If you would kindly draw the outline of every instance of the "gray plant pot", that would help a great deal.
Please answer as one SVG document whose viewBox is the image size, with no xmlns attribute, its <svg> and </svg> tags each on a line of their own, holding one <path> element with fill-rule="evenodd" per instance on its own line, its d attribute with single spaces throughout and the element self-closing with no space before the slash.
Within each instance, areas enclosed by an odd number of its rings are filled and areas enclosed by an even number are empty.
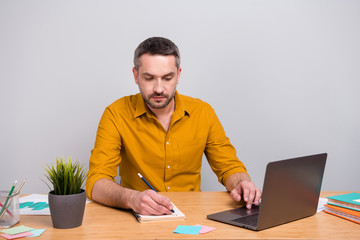
<svg viewBox="0 0 360 240">
<path fill-rule="evenodd" d="M 83 217 L 86 201 L 86 193 L 84 189 L 81 189 L 81 192 L 77 194 L 67 195 L 55 195 L 52 190 L 48 195 L 49 205 L 53 227 L 63 229 L 79 227 L 82 223 Z"/>
</svg>

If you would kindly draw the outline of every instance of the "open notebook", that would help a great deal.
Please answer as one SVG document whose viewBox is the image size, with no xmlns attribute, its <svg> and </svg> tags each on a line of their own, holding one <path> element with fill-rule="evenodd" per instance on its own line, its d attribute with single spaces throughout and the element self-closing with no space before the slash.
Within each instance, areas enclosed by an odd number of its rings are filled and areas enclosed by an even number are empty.
<svg viewBox="0 0 360 240">
<path fill-rule="evenodd" d="M 139 222 L 147 222 L 158 221 L 162 221 L 177 220 L 186 219 L 186 216 L 172 203 L 174 208 L 173 207 L 174 211 L 175 212 L 170 215 L 143 215 L 132 211 L 134 215 Z"/>
</svg>

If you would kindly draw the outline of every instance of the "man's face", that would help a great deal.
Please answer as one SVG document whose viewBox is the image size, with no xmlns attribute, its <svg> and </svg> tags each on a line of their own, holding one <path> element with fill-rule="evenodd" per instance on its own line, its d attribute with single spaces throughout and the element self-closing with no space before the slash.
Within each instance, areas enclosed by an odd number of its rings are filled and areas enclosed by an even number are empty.
<svg viewBox="0 0 360 240">
<path fill-rule="evenodd" d="M 140 92 L 144 100 L 149 107 L 155 109 L 161 109 L 166 107 L 173 100 L 175 93 L 177 84 L 179 83 L 181 68 L 177 69 L 176 65 L 176 61 L 174 56 L 170 56 L 154 55 L 145 54 L 140 57 L 141 63 L 138 70 L 133 67 L 133 72 L 136 83 L 139 87 Z"/>
</svg>

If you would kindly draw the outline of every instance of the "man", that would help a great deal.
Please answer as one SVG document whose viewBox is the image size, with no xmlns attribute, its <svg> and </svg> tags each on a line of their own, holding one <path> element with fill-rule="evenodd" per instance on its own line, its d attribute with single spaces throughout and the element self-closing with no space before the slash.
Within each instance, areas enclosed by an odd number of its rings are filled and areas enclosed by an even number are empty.
<svg viewBox="0 0 360 240">
<path fill-rule="evenodd" d="M 128 209 L 130 208 L 139 213 L 156 215 L 170 214 L 173 207 L 169 199 L 152 190 L 136 175 L 140 172 L 157 191 L 200 191 L 200 171 L 204 152 L 212 169 L 229 192 L 231 197 L 237 201 L 244 200 L 248 208 L 253 204 L 259 205 L 261 192 L 250 180 L 245 167 L 238 159 L 234 148 L 225 134 L 220 122 L 211 106 L 201 100 L 181 95 L 175 90 L 181 76 L 180 55 L 177 46 L 170 40 L 158 37 L 154 37 L 146 40 L 139 45 L 135 52 L 133 73 L 135 81 L 139 88 L 140 94 L 124 97 L 107 107 L 100 121 L 94 148 L 91 154 L 86 186 L 88 197 L 98 202 L 109 206 Z M 117 168 L 121 177 L 121 185 L 114 182 L 114 178 L 117 174 Z"/>
</svg>

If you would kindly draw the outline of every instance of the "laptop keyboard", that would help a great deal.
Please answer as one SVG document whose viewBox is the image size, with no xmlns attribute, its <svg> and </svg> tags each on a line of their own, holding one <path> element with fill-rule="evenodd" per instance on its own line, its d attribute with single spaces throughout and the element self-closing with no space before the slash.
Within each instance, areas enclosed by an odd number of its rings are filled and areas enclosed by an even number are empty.
<svg viewBox="0 0 360 240">
<path fill-rule="evenodd" d="M 237 218 L 231 221 L 233 221 L 239 223 L 241 223 L 245 225 L 256 226 L 257 226 L 258 218 L 259 215 L 258 214 L 255 214 L 246 216 L 238 218 Z"/>
</svg>

